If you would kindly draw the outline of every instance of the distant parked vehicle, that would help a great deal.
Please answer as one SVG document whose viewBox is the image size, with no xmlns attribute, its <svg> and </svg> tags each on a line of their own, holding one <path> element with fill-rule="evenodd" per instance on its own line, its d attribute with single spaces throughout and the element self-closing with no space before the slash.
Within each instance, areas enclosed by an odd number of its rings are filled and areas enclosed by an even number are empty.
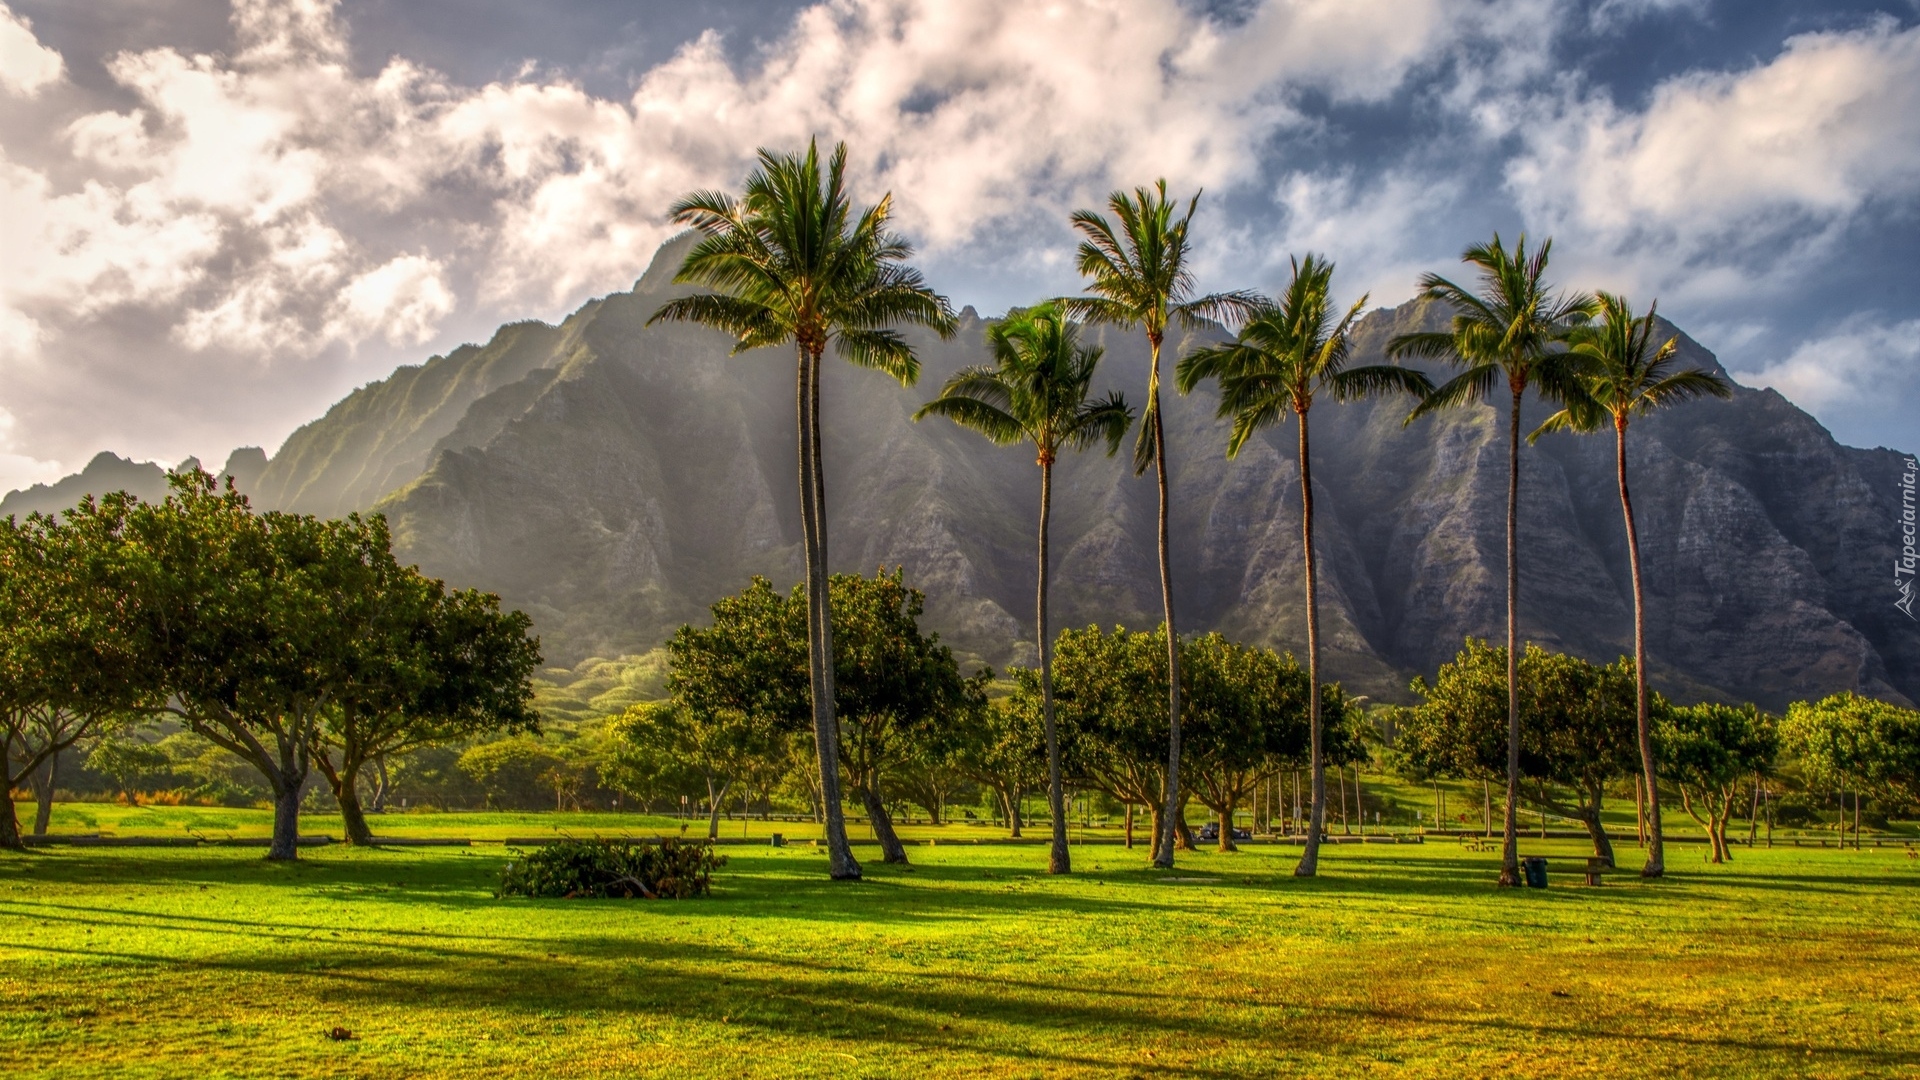
<svg viewBox="0 0 1920 1080">
<path fill-rule="evenodd" d="M 1200 841 L 1217 841 L 1219 837 L 1219 827 L 1217 822 L 1207 822 L 1198 832 L 1196 838 Z M 1233 827 L 1231 834 L 1231 838 L 1236 841 L 1251 839 L 1253 833 L 1248 829 Z"/>
</svg>

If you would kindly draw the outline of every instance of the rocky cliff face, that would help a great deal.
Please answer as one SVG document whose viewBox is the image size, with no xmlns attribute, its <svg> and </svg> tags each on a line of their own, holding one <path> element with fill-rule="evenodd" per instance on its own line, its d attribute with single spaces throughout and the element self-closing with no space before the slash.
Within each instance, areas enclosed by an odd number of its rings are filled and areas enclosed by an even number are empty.
<svg viewBox="0 0 1920 1080">
<path fill-rule="evenodd" d="M 527 323 L 359 390 L 291 438 L 257 481 L 262 504 L 330 514 L 376 506 L 391 517 L 404 556 L 454 583 L 492 588 L 532 615 L 554 662 L 645 651 L 756 573 L 789 585 L 801 575 L 791 353 L 775 350 L 729 358 L 726 338 L 692 327 L 643 325 L 664 298 L 681 249 L 670 244 L 633 291 L 590 303 L 558 327 Z M 1815 421 L 1772 392 L 1741 389 L 1733 400 L 1695 403 L 1635 422 L 1629 433 L 1630 471 L 1646 562 L 1654 682 L 1680 697 L 1750 699 L 1768 706 L 1848 687 L 1895 699 L 1920 699 L 1920 627 L 1892 606 L 1901 454 L 1840 447 Z M 1452 657 L 1464 636 L 1504 636 L 1505 422 L 1484 405 L 1402 427 L 1407 401 L 1316 405 L 1311 429 L 1323 579 L 1323 628 L 1330 671 L 1361 692 L 1403 701 L 1406 679 Z M 831 566 L 846 572 L 900 564 L 928 597 L 928 618 L 961 652 L 997 665 L 1031 660 L 1038 471 L 1028 451 L 996 447 L 941 420 L 913 423 L 910 415 L 957 367 L 984 359 L 983 322 L 968 311 L 955 341 L 920 340 L 922 379 L 913 390 L 845 364 L 829 365 L 824 393 Z M 1296 650 L 1304 647 L 1296 430 L 1270 431 L 1229 463 L 1213 396 L 1167 400 L 1179 625 Z M 1631 601 L 1610 436 L 1555 435 L 1522 450 L 1521 625 L 1527 638 L 1605 661 L 1631 649 Z M 1053 613 L 1057 625 L 1158 622 L 1154 484 L 1096 452 L 1069 457 L 1057 471 Z M 1102 383 L 1140 398 L 1148 355 L 1139 334 L 1091 333 L 1108 348 Z M 1355 362 L 1377 362 L 1389 336 L 1438 318 L 1414 303 L 1370 314 L 1362 327 Z M 1691 361 L 1717 367 L 1711 354 L 1682 338 Z"/>
</svg>

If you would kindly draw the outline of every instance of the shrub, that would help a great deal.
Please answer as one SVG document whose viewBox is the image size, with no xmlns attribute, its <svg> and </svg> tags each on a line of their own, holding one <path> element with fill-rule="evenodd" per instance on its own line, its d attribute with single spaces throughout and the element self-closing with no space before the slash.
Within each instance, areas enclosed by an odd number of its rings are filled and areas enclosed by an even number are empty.
<svg viewBox="0 0 1920 1080">
<path fill-rule="evenodd" d="M 498 896 L 518 895 L 531 897 L 688 899 L 708 894 L 712 872 L 727 861 L 706 844 L 663 839 L 656 843 L 621 840 L 563 840 L 528 853 L 516 850 L 515 857 L 503 867 Z"/>
</svg>

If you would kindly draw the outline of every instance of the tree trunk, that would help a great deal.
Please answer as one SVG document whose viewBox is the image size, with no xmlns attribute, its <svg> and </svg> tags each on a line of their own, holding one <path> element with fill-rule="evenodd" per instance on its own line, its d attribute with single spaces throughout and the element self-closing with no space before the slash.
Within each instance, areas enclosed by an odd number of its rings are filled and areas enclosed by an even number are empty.
<svg viewBox="0 0 1920 1080">
<path fill-rule="evenodd" d="M 717 841 L 719 834 L 719 825 L 723 802 L 731 786 L 730 780 L 720 785 L 716 791 L 713 780 L 709 778 L 706 782 L 709 797 L 708 830 L 707 838 L 709 842 Z"/>
<path fill-rule="evenodd" d="M 1336 769 L 1336 778 L 1341 799 L 1340 810 L 1343 829 L 1343 834 L 1351 834 L 1352 830 L 1346 795 L 1347 791 L 1345 783 L 1345 766 Z"/>
<path fill-rule="evenodd" d="M 1645 630 L 1644 592 L 1637 529 L 1629 493 L 1625 447 L 1626 417 L 1618 414 L 1615 418 L 1617 479 L 1627 537 L 1634 606 L 1634 629 L 1637 735 L 1647 801 L 1644 812 L 1647 831 L 1647 860 L 1641 872 L 1643 878 L 1656 878 L 1664 875 L 1664 843 L 1658 804 L 1657 765 L 1651 740 Z"/>
<path fill-rule="evenodd" d="M 1644 848 L 1646 844 L 1646 834 L 1644 804 L 1644 787 L 1645 779 L 1643 775 L 1636 775 L 1634 779 L 1634 792 L 1636 816 L 1636 837 L 1638 844 Z"/>
<path fill-rule="evenodd" d="M 1037 634 L 1041 674 L 1043 718 L 1048 764 L 1048 801 L 1052 819 L 1049 874 L 1067 874 L 1071 871 L 1060 752 L 1056 728 L 1051 665 L 1051 647 L 1048 622 L 1048 549 L 1053 451 L 1043 446 L 1040 453 L 1042 476 L 1041 503 L 1038 536 L 1038 572 L 1036 602 Z"/>
<path fill-rule="evenodd" d="M 36 801 L 36 810 L 33 831 L 34 836 L 45 836 L 49 829 L 56 785 L 60 751 L 56 750 L 49 754 L 40 767 L 33 772 L 31 785 Z"/>
<path fill-rule="evenodd" d="M 1749 829 L 1748 844 L 1750 848 L 1754 846 L 1758 833 L 1758 816 L 1760 805 L 1760 783 L 1757 771 L 1754 775 L 1753 794 L 1749 815 Z"/>
<path fill-rule="evenodd" d="M 1169 537 L 1169 518 L 1170 514 L 1166 448 L 1159 399 L 1161 338 L 1156 334 L 1150 334 L 1152 360 L 1147 411 L 1151 421 L 1158 500 L 1158 552 L 1168 656 L 1169 699 L 1169 736 L 1168 769 L 1165 780 L 1163 827 L 1170 830 L 1181 818 L 1179 770 L 1182 748 L 1179 638 L 1175 616 Z M 1174 864 L 1174 844 L 1170 842 L 1158 846 L 1155 865 L 1170 869 Z"/>
<path fill-rule="evenodd" d="M 348 844 L 359 846 L 373 846 L 375 842 L 358 797 L 356 772 L 343 773 L 340 784 L 334 790 L 341 813 Z"/>
<path fill-rule="evenodd" d="M 1185 808 L 1184 803 L 1174 818 L 1172 832 L 1181 851 L 1197 851 L 1198 849 L 1191 827 L 1186 819 Z"/>
<path fill-rule="evenodd" d="M 1124 845 L 1126 849 L 1132 849 L 1134 845 L 1134 804 L 1129 802 L 1125 804 Z"/>
<path fill-rule="evenodd" d="M 909 862 L 908 855 L 893 826 L 892 820 L 878 792 L 872 786 L 862 785 L 858 791 L 883 854 L 883 862 L 888 864 L 905 865 Z"/>
<path fill-rule="evenodd" d="M 1303 546 L 1308 653 L 1311 799 L 1311 819 L 1306 828 L 1302 856 L 1293 872 L 1295 876 L 1316 876 L 1321 839 L 1324 832 L 1326 810 L 1325 771 L 1317 596 L 1317 562 L 1313 540 L 1313 503 L 1310 466 L 1308 420 L 1307 412 L 1301 411 L 1296 414 L 1299 422 L 1298 449 L 1303 517 Z M 1295 790 L 1295 817 L 1299 815 L 1298 776 L 1296 771 Z"/>
<path fill-rule="evenodd" d="M 1587 829 L 1594 848 L 1594 856 L 1606 859 L 1608 867 L 1616 866 L 1615 855 L 1610 839 L 1606 834 L 1602 818 L 1602 791 L 1597 787 L 1588 791 L 1590 802 L 1587 807 L 1582 808 L 1581 820 Z"/>
<path fill-rule="evenodd" d="M 1498 883 L 1502 887 L 1517 887 L 1521 885 L 1517 848 L 1517 811 L 1519 776 L 1519 745 L 1520 737 L 1518 671 L 1519 651 L 1517 628 L 1518 603 L 1517 528 L 1517 505 L 1521 409 L 1524 387 L 1516 383 L 1513 388 L 1513 399 L 1510 417 L 1509 475 L 1506 529 L 1507 564 L 1507 647 L 1509 714 L 1507 754 L 1507 786 L 1503 831 L 1502 867 Z"/>
<path fill-rule="evenodd" d="M 272 838 L 267 859 L 273 861 L 292 861 L 298 859 L 298 832 L 302 782 L 288 782 L 284 777 L 275 780 L 274 815 Z"/>
<path fill-rule="evenodd" d="M 1223 853 L 1234 852 L 1238 850 L 1232 836 L 1232 827 L 1234 812 L 1234 804 L 1228 800 L 1224 809 L 1218 812 L 1218 825 L 1219 833 L 1217 850 Z"/>
<path fill-rule="evenodd" d="M 1148 804 L 1151 832 L 1150 858 L 1155 865 L 1159 864 L 1162 846 L 1171 846 L 1172 840 L 1171 828 L 1167 824 L 1168 815 L 1160 804 L 1156 802 Z"/>
<path fill-rule="evenodd" d="M 848 843 L 839 775 L 839 741 L 835 710 L 823 467 L 819 422 L 820 380 L 820 354 L 803 342 L 799 347 L 798 403 L 801 506 L 807 582 L 809 641 L 809 670 L 814 732 L 830 877 L 837 880 L 859 879 L 861 871 Z"/>
<path fill-rule="evenodd" d="M 0 792 L 0 803 L 5 803 L 0 809 L 0 849 L 22 850 L 25 846 L 15 808 L 10 791 Z M 4 759 L 0 759 L 0 766 L 4 766 Z M 4 775 L 0 775 L 0 779 L 4 779 Z"/>
<path fill-rule="evenodd" d="M 1492 835 L 1491 799 L 1490 782 L 1483 778 L 1483 801 L 1484 835 L 1486 839 L 1491 839 Z"/>
<path fill-rule="evenodd" d="M 384 754 L 374 757 L 375 773 L 375 782 L 373 790 L 370 811 L 377 813 L 385 812 L 391 789 L 390 775 Z"/>
<path fill-rule="evenodd" d="M 1009 830 L 1009 837 L 1014 839 L 1023 838 L 1023 824 L 1019 804 L 1019 796 L 1012 787 L 1001 789 L 1001 798 Z"/>
</svg>

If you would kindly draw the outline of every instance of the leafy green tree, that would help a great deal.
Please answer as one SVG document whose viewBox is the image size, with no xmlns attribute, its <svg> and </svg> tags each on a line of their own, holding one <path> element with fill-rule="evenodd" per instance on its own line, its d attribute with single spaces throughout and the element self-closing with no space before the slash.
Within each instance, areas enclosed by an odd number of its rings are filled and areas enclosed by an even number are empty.
<svg viewBox="0 0 1920 1080">
<path fill-rule="evenodd" d="M 1307 673 L 1289 656 L 1232 642 L 1215 632 L 1182 643 L 1183 678 L 1187 679 L 1185 724 L 1189 770 L 1196 798 L 1215 813 L 1219 824 L 1218 848 L 1223 852 L 1235 850 L 1231 829 L 1236 809 L 1246 804 L 1259 785 L 1282 768 L 1309 758 L 1320 741 L 1309 729 L 1312 694 Z M 1335 721 L 1344 719 L 1344 701 L 1337 686 L 1325 688 Z M 1345 723 L 1335 723 L 1334 730 L 1345 732 Z"/>
<path fill-rule="evenodd" d="M 128 532 L 148 563 L 139 615 L 167 698 L 162 710 L 259 770 L 271 789 L 275 811 L 269 860 L 297 859 L 300 803 L 326 720 L 349 688 L 354 651 L 371 623 L 377 560 L 373 539 L 356 519 L 330 521 L 276 512 L 257 514 L 231 486 L 220 492 L 212 476 L 198 472 L 172 476 L 173 492 L 163 504 L 141 504 L 129 514 Z"/>
<path fill-rule="evenodd" d="M 610 734 L 619 743 L 644 747 L 643 758 L 689 773 L 704 787 L 708 812 L 708 840 L 718 839 L 720 815 L 730 794 L 745 786 L 759 764 L 773 758 L 781 749 L 780 735 L 771 718 L 730 709 L 702 710 L 678 700 L 632 706 L 612 723 Z"/>
<path fill-rule="evenodd" d="M 905 862 L 907 853 L 893 830 L 882 789 L 883 779 L 938 730 L 953 722 L 958 711 L 979 706 L 990 671 L 963 679 L 950 649 L 918 628 L 925 596 L 906 586 L 900 569 L 872 576 L 834 575 L 831 580 L 837 763 L 870 816 L 886 862 Z M 774 730 L 803 730 L 809 711 L 807 599 L 801 585 L 783 599 L 764 578 L 755 578 L 747 590 L 713 605 L 714 624 L 709 630 L 681 629 L 670 643 L 673 694 L 697 712 L 729 710 L 764 719 Z"/>
<path fill-rule="evenodd" d="M 458 758 L 458 767 L 478 784 L 484 792 L 488 806 L 501 809 L 538 809 L 551 799 L 556 805 L 564 801 L 564 791 L 575 784 L 567 756 L 559 745 L 525 733 L 481 743 L 466 749 Z"/>
<path fill-rule="evenodd" d="M 1597 857 L 1614 859 L 1601 816 L 1606 785 L 1638 768 L 1633 702 L 1633 667 L 1626 659 L 1605 667 L 1529 645 L 1518 667 L 1522 688 L 1518 771 L 1527 784 L 1515 784 L 1513 796 L 1543 810 L 1580 821 L 1587 830 Z M 1395 749 L 1414 774 L 1488 780 L 1499 776 L 1506 766 L 1508 740 L 1505 650 L 1470 638 L 1455 660 L 1441 666 L 1432 684 L 1417 678 L 1410 686 L 1424 703 L 1402 713 Z"/>
<path fill-rule="evenodd" d="M 1180 803 L 1165 805 L 1166 729 L 1162 705 L 1167 697 L 1165 632 L 1131 632 L 1117 626 L 1110 634 L 1093 627 L 1062 630 L 1055 639 L 1055 695 L 1064 769 L 1078 783 L 1104 792 L 1117 802 L 1147 807 L 1151 818 L 1153 857 L 1159 863 L 1161 847 L 1177 842 L 1176 828 L 1164 818 L 1180 813 Z M 1016 681 L 1016 697 L 1023 687 Z"/>
<path fill-rule="evenodd" d="M 1714 864 L 1732 860 L 1726 836 L 1727 824 L 1749 779 L 1770 772 L 1781 742 L 1775 721 L 1751 705 L 1740 706 L 1706 703 L 1687 707 L 1669 707 L 1656 710 L 1655 742 L 1667 775 L 1679 786 L 1684 810 L 1708 830 Z"/>
<path fill-rule="evenodd" d="M 1543 281 L 1553 242 L 1549 239 L 1529 258 L 1524 234 L 1510 253 L 1495 234 L 1491 243 L 1469 247 L 1461 259 L 1479 270 L 1482 292 L 1476 293 L 1434 273 L 1422 277 L 1422 297 L 1448 305 L 1454 312 L 1450 331 L 1406 334 L 1389 341 L 1388 356 L 1444 358 L 1465 369 L 1427 395 L 1408 417 L 1408 423 L 1429 413 L 1492 398 L 1503 378 L 1511 398 L 1506 529 L 1508 702 L 1507 797 L 1500 885 L 1513 888 L 1521 884 L 1518 860 L 1516 805 L 1519 797 L 1521 688 L 1517 668 L 1521 653 L 1518 637 L 1518 558 L 1517 537 L 1521 406 L 1530 386 L 1548 400 L 1561 400 L 1573 385 L 1574 362 L 1562 346 L 1571 327 L 1592 317 L 1595 302 L 1584 294 L 1558 295 Z"/>
<path fill-rule="evenodd" d="M 1016 691 L 1008 697 L 976 709 L 961 711 L 951 732 L 955 738 L 954 760 L 969 779 L 993 792 L 1008 822 L 1011 837 L 1020 838 L 1024 826 L 1021 803 L 1027 794 L 1045 784 L 1051 789 L 1053 772 L 1052 756 L 1059 744 L 1057 724 L 1053 743 L 1047 742 L 1044 716 L 1046 689 L 1039 671 L 1018 667 L 1012 671 Z M 1065 821 L 1064 798 L 1058 807 L 1049 802 L 1057 844 L 1064 846 Z"/>
<path fill-rule="evenodd" d="M 1814 702 L 1795 702 L 1789 708 L 1779 730 L 1784 746 L 1799 759 L 1809 781 L 1818 787 L 1847 788 L 1896 804 L 1920 804 L 1920 711 L 1904 708 L 1847 691 Z"/>
<path fill-rule="evenodd" d="M 313 761 L 326 778 L 340 808 L 348 843 L 365 845 L 374 843 L 359 797 L 359 780 L 367 764 L 430 745 L 456 743 L 493 731 L 530 732 L 538 730 L 530 677 L 541 661 L 538 640 L 529 637 L 530 619 L 520 611 L 501 612 L 498 596 L 473 590 L 447 591 L 442 583 L 396 562 L 383 515 L 349 519 L 340 526 L 358 542 L 367 572 L 364 591 L 352 598 L 358 632 L 343 655 L 344 675 L 314 736 Z"/>
<path fill-rule="evenodd" d="M 1042 715 L 1048 762 L 1048 797 L 1052 823 L 1050 874 L 1070 873 L 1064 792 L 1052 696 L 1051 638 L 1048 619 L 1049 529 L 1053 468 L 1061 449 L 1080 450 L 1104 441 L 1109 457 L 1117 451 L 1133 415 L 1118 392 L 1101 399 L 1092 398 L 1092 380 L 1103 350 L 1079 345 L 1074 325 L 1052 304 L 1012 314 L 987 330 L 995 367 L 967 367 L 952 377 L 936 399 L 922 407 L 914 416 L 942 415 L 1001 444 L 1031 443 L 1041 475 L 1036 604 L 1036 640 L 1039 650 Z"/>
<path fill-rule="evenodd" d="M 22 787 L 77 741 L 125 726 L 137 710 L 151 706 L 159 695 L 148 640 L 129 612 L 139 581 L 140 563 L 126 538 L 128 515 L 135 502 L 122 492 L 97 500 L 87 499 L 61 519 L 35 514 L 26 521 L 0 520 L 0 782 L 0 793 Z M 23 843 L 12 799 L 0 799 L 0 847 L 18 847 Z M 51 811 L 51 777 L 40 786 L 36 829 L 43 832 Z"/>
<path fill-rule="evenodd" d="M 1076 263 L 1091 295 L 1065 298 L 1060 302 L 1067 314 L 1089 321 L 1145 331 L 1151 354 L 1149 382 L 1134 459 L 1136 476 L 1153 467 L 1158 489 L 1158 548 L 1168 669 L 1174 676 L 1166 681 L 1168 740 L 1161 826 L 1171 829 L 1182 801 L 1179 792 L 1181 721 L 1178 639 L 1171 571 L 1167 458 L 1160 404 L 1160 358 L 1166 332 L 1175 324 L 1194 329 L 1207 320 L 1228 321 L 1253 314 L 1260 305 L 1259 297 L 1247 292 L 1195 295 L 1195 280 L 1188 266 L 1191 221 L 1200 197 L 1196 192 L 1182 214 L 1168 197 L 1164 179 L 1151 188 L 1138 187 L 1132 195 L 1117 190 L 1109 196 L 1108 207 L 1118 225 L 1092 210 L 1074 212 L 1071 223 L 1082 236 Z M 1174 844 L 1156 842 L 1156 865 L 1172 867 Z"/>
<path fill-rule="evenodd" d="M 925 596 L 905 585 L 901 569 L 869 577 L 836 574 L 832 580 L 835 635 L 836 707 L 841 719 L 840 750 L 850 781 L 867 812 L 887 863 L 906 864 L 907 854 L 894 831 L 882 789 L 883 777 L 937 732 L 971 710 L 985 708 L 985 685 L 993 677 L 989 668 L 963 679 L 950 649 L 918 627 Z"/>
<path fill-rule="evenodd" d="M 1678 341 L 1674 335 L 1657 344 L 1656 304 L 1643 316 L 1636 316 L 1627 298 L 1601 291 L 1597 297 L 1599 323 L 1576 327 L 1568 337 L 1574 370 L 1565 405 L 1529 436 L 1530 443 L 1551 430 L 1591 432 L 1610 420 L 1616 439 L 1616 473 L 1627 538 L 1634 607 L 1634 658 L 1638 743 L 1647 800 L 1648 854 L 1642 877 L 1660 877 L 1664 872 L 1664 850 L 1658 790 L 1657 763 L 1652 744 L 1641 555 L 1627 477 L 1626 432 L 1632 419 L 1666 406 L 1706 396 L 1730 397 L 1731 385 L 1715 372 L 1692 368 L 1675 370 Z"/>
<path fill-rule="evenodd" d="M 139 793 L 144 783 L 171 774 L 173 761 L 160 746 L 140 739 L 121 736 L 109 736 L 97 740 L 87 753 L 86 768 L 109 779 L 130 806 L 137 806 Z"/>
<path fill-rule="evenodd" d="M 967 790 L 971 782 L 952 748 L 925 739 L 911 747 L 909 755 L 886 775 L 888 790 L 897 791 L 910 802 L 926 811 L 932 824 L 937 825 L 946 822 L 948 805 Z"/>
<path fill-rule="evenodd" d="M 797 352 L 797 399 L 801 513 L 807 570 L 807 627 L 809 687 L 832 878 L 857 878 L 861 871 L 847 843 L 837 764 L 825 494 L 819 416 L 821 361 L 828 345 L 857 366 L 878 369 L 907 386 L 916 381 L 919 365 L 911 347 L 893 327 L 918 324 L 950 338 L 958 324 L 950 306 L 906 263 L 913 249 L 889 228 L 891 195 L 856 215 L 844 187 L 845 144 L 835 146 L 823 178 L 816 146 L 810 144 L 805 156 L 776 155 L 764 148 L 740 198 L 711 190 L 690 194 L 672 207 L 673 219 L 702 233 L 674 280 L 713 290 L 665 303 L 648 321 L 693 321 L 734 335 L 734 353 L 792 342 Z"/>
<path fill-rule="evenodd" d="M 1312 791 L 1311 824 L 1296 875 L 1314 875 L 1327 807 L 1324 764 L 1319 750 L 1322 739 L 1316 554 L 1314 547 L 1314 513 L 1309 446 L 1309 413 L 1317 393 L 1343 400 L 1396 391 L 1424 395 L 1432 389 L 1424 374 L 1390 364 L 1348 367 L 1351 328 L 1369 299 L 1364 295 L 1340 317 L 1331 300 L 1332 263 L 1310 254 L 1293 264 L 1293 278 L 1286 292 L 1246 321 L 1235 341 L 1196 350 L 1178 362 L 1175 378 L 1182 393 L 1191 392 L 1201 381 L 1218 380 L 1221 391 L 1219 416 L 1233 419 L 1226 455 L 1232 459 L 1258 430 L 1284 423 L 1290 414 L 1297 418 L 1308 648 L 1308 715 L 1313 748 L 1310 767 Z"/>
</svg>

